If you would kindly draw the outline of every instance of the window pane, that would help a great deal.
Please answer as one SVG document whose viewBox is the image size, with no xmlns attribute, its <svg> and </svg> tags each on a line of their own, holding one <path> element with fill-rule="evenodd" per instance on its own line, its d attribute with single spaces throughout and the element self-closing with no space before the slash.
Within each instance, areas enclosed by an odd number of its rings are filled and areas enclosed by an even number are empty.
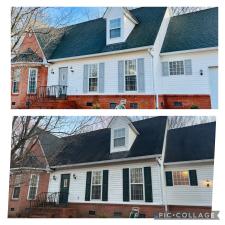
<svg viewBox="0 0 225 225">
<path fill-rule="evenodd" d="M 121 137 L 123 138 L 118 138 L 114 139 L 114 147 L 125 146 L 125 137 Z"/>
<path fill-rule="evenodd" d="M 131 174 L 131 183 L 143 183 L 143 181 L 142 168 L 135 168 L 130 170 Z"/>
<path fill-rule="evenodd" d="M 93 65 L 89 65 L 89 77 L 97 77 L 97 64 L 91 64 Z"/>
<path fill-rule="evenodd" d="M 189 185 L 189 175 L 188 171 L 173 171 L 173 177 L 174 185 Z"/>
<path fill-rule="evenodd" d="M 98 82 L 97 78 L 89 78 L 89 91 L 97 91 L 97 80 Z"/>
<path fill-rule="evenodd" d="M 125 63 L 125 75 L 136 75 L 136 60 L 126 60 Z"/>
<path fill-rule="evenodd" d="M 126 76 L 125 79 L 126 91 L 136 91 L 137 89 L 136 80 L 136 76 Z"/>
<path fill-rule="evenodd" d="M 184 73 L 184 65 L 183 61 L 172 61 L 174 62 L 169 62 L 169 65 L 170 75 L 183 75 Z"/>
<path fill-rule="evenodd" d="M 13 193 L 13 198 L 19 198 L 20 192 L 20 187 L 15 187 Z"/>
<path fill-rule="evenodd" d="M 92 199 L 99 199 L 97 200 L 101 199 L 101 186 L 99 185 L 96 185 L 92 186 Z"/>
<path fill-rule="evenodd" d="M 34 70 L 31 69 L 30 71 L 29 80 L 29 93 L 36 93 L 36 70 L 32 69 Z"/>
<path fill-rule="evenodd" d="M 95 185 L 100 184 L 101 184 L 101 171 L 93 171 L 92 180 L 92 184 L 97 184 Z"/>
<path fill-rule="evenodd" d="M 119 28 L 115 28 L 117 29 L 111 29 L 110 32 L 110 38 L 114 38 L 122 36 L 121 35 L 121 29 Z"/>
<path fill-rule="evenodd" d="M 143 184 L 131 184 L 131 200 L 143 200 Z"/>
<path fill-rule="evenodd" d="M 120 18 L 116 19 L 110 20 L 110 29 L 120 28 L 121 26 L 121 19 Z"/>
<path fill-rule="evenodd" d="M 30 182 L 30 186 L 37 186 L 38 178 L 38 176 L 36 175 L 32 175 Z"/>
<path fill-rule="evenodd" d="M 114 138 L 126 137 L 125 136 L 125 128 L 120 128 L 122 129 L 115 129 L 114 132 Z"/>
<path fill-rule="evenodd" d="M 31 199 L 35 199 L 36 195 L 36 192 L 37 188 L 35 187 L 30 187 L 29 192 L 29 197 L 27 198 Z"/>
</svg>

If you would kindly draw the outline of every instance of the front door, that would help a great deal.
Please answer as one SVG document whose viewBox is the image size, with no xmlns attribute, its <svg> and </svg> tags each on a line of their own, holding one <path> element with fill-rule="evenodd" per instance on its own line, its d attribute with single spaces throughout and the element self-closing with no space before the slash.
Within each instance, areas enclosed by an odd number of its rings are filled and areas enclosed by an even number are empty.
<svg viewBox="0 0 225 225">
<path fill-rule="evenodd" d="M 59 84 L 57 92 L 58 92 L 58 96 L 56 97 L 65 97 L 67 93 L 65 92 L 67 92 L 68 76 L 68 67 L 62 67 L 60 68 L 59 69 Z"/>
<path fill-rule="evenodd" d="M 213 109 L 217 109 L 218 107 L 218 67 L 210 67 L 209 70 L 209 75 L 210 91 L 211 102 L 211 106 Z"/>
<path fill-rule="evenodd" d="M 68 202 L 69 191 L 70 179 L 70 174 L 62 174 L 61 177 L 60 190 L 59 203 L 63 204 L 67 204 Z"/>
</svg>

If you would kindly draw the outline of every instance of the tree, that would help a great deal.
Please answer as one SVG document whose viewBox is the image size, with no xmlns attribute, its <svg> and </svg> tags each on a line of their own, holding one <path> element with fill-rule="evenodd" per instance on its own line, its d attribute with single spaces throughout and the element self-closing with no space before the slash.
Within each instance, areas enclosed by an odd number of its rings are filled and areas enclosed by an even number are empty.
<svg viewBox="0 0 225 225">
<path fill-rule="evenodd" d="M 39 139 L 39 135 L 46 133 L 50 133 L 59 137 L 68 136 L 107 127 L 108 123 L 109 123 L 110 117 L 64 117 L 51 117 L 39 116 L 35 117 L 29 116 L 22 116 L 20 117 L 16 116 L 13 117 L 12 126 L 11 149 L 11 164 L 16 165 L 23 163 L 23 161 L 27 159 L 33 148 L 37 143 Z"/>
<path fill-rule="evenodd" d="M 174 16 L 180 15 L 193 12 L 205 9 L 208 7 L 171 7 L 173 15 Z"/>
</svg>

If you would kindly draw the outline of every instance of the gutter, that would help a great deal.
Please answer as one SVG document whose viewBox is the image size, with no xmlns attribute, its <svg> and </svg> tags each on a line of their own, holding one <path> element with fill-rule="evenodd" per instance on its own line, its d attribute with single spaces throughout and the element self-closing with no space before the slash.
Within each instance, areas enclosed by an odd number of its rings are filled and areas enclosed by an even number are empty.
<svg viewBox="0 0 225 225">
<path fill-rule="evenodd" d="M 204 159 L 206 160 L 202 159 L 204 160 L 198 160 L 184 161 L 174 162 L 164 163 L 165 166 L 169 165 L 168 166 L 172 165 L 170 166 L 175 165 L 185 164 L 198 163 L 205 163 L 203 162 L 208 163 L 206 162 L 210 163 L 208 162 L 214 162 L 214 159 Z"/>
<path fill-rule="evenodd" d="M 141 50 L 147 50 L 153 47 L 152 45 L 148 46 L 145 46 L 141 47 L 133 48 L 122 50 L 112 51 L 101 53 L 92 54 L 80 56 L 69 57 L 54 59 L 49 59 L 48 62 L 56 62 L 69 60 L 80 59 L 94 57 L 110 55 L 116 54 L 125 53 Z"/>
<path fill-rule="evenodd" d="M 149 54 L 152 58 L 152 67 L 153 81 L 153 92 L 156 97 L 155 100 L 156 109 L 160 108 L 159 107 L 158 94 L 156 90 L 155 80 L 154 65 L 154 58 L 153 60 L 154 55 L 153 55 L 151 50 L 150 49 L 149 47 L 148 52 Z M 152 49 L 153 51 L 153 48 Z"/>
<path fill-rule="evenodd" d="M 118 162 L 134 161 L 144 159 L 153 159 L 159 157 L 161 157 L 161 154 L 157 154 L 153 155 L 143 156 L 138 157 L 134 157 L 118 159 L 110 160 L 106 160 L 95 162 L 84 163 L 70 164 L 66 165 L 50 166 L 50 167 L 54 169 L 60 168 L 77 167 L 83 166 L 96 165 L 106 164 Z"/>
</svg>

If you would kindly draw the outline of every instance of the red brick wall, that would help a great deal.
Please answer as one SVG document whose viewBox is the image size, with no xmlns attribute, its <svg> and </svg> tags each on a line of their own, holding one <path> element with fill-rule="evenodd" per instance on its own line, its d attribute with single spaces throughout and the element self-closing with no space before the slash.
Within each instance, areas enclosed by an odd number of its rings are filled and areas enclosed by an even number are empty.
<svg viewBox="0 0 225 225">
<path fill-rule="evenodd" d="M 18 64 L 16 67 L 15 64 L 12 68 L 12 79 L 14 70 L 18 68 L 22 70 L 21 71 L 19 86 L 19 93 L 17 94 L 13 94 L 11 91 L 11 105 L 13 102 L 16 104 L 10 106 L 13 108 L 26 108 L 27 95 L 28 81 L 29 68 L 36 68 L 38 69 L 37 84 L 37 88 L 39 88 L 41 86 L 46 86 L 47 84 L 47 82 L 48 68 L 42 65 L 43 66 L 37 65 L 33 65 L 25 64 L 22 66 Z"/>
<path fill-rule="evenodd" d="M 126 108 L 130 110 L 130 104 L 132 103 L 136 103 L 138 104 L 138 108 L 144 109 L 155 108 L 155 98 L 154 96 L 146 95 L 86 95 L 80 96 L 82 95 L 78 95 L 76 96 L 68 96 L 68 99 L 71 100 L 75 101 L 77 109 L 78 108 L 85 109 L 89 109 L 93 108 L 94 105 L 96 105 L 103 109 L 109 109 L 110 102 L 111 103 L 115 103 L 118 105 L 122 99 L 126 99 Z M 89 102 L 93 103 L 93 106 L 87 106 L 87 102 Z"/>
<path fill-rule="evenodd" d="M 31 33 L 27 33 L 24 38 L 20 46 L 19 51 L 19 52 L 23 52 L 27 50 L 29 48 L 30 48 L 42 58 L 44 57 L 42 50 L 41 50 L 38 42 L 35 35 Z"/>
<path fill-rule="evenodd" d="M 194 106 L 196 106 L 201 109 L 209 109 L 211 108 L 211 104 L 210 97 L 209 95 L 162 95 L 160 96 L 159 97 L 159 106 L 160 108 L 169 109 L 189 109 L 193 107 Z M 175 106 L 174 103 L 176 102 L 181 102 L 182 104 L 182 106 Z"/>
<path fill-rule="evenodd" d="M 29 187 L 29 182 L 31 174 L 39 174 L 39 182 L 37 194 L 48 191 L 49 175 L 47 172 L 25 171 L 22 171 L 23 182 L 22 180 L 21 185 L 20 195 L 18 200 L 14 200 L 12 199 L 13 187 L 15 176 L 16 175 L 11 175 L 10 178 L 9 196 L 8 209 L 8 213 L 9 217 L 13 217 L 18 216 L 18 217 L 24 212 L 25 208 L 29 208 L 30 201 L 28 200 L 27 199 Z"/>
</svg>

